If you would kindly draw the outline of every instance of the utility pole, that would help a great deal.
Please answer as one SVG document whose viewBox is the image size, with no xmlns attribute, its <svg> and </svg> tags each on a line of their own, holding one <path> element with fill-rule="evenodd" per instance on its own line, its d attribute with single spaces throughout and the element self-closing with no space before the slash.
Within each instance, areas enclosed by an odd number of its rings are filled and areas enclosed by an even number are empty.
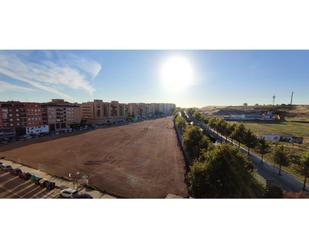
<svg viewBox="0 0 309 249">
<path fill-rule="evenodd" d="M 291 96 L 290 105 L 293 105 L 293 98 L 294 92 L 292 90 Z"/>
<path fill-rule="evenodd" d="M 274 94 L 273 96 L 273 107 L 275 104 L 275 100 L 276 96 Z"/>
</svg>

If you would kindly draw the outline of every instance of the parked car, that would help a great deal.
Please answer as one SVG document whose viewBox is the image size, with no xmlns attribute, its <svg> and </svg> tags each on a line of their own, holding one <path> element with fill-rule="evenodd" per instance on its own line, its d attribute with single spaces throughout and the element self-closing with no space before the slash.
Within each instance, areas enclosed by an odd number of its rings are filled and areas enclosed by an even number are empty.
<svg viewBox="0 0 309 249">
<path fill-rule="evenodd" d="M 49 181 L 44 180 L 46 179 L 41 178 L 38 183 L 41 187 L 46 187 L 46 183 Z"/>
<path fill-rule="evenodd" d="M 94 198 L 90 195 L 86 193 L 80 193 L 82 194 L 78 194 L 74 196 L 74 198 L 81 199 L 92 199 Z"/>
<path fill-rule="evenodd" d="M 19 174 L 19 176 L 21 179 L 28 180 L 30 179 L 32 175 L 30 173 L 26 172 L 21 172 L 23 173 Z"/>
<path fill-rule="evenodd" d="M 18 168 L 14 168 L 16 169 L 13 169 L 9 172 L 16 176 L 19 176 L 22 172 L 22 170 Z"/>
<path fill-rule="evenodd" d="M 2 164 L 0 167 L 3 171 L 8 172 L 12 170 L 12 167 L 10 165 Z"/>
<path fill-rule="evenodd" d="M 38 185 L 39 185 L 39 182 L 42 178 L 32 175 L 30 179 L 32 182 Z"/>
<path fill-rule="evenodd" d="M 46 185 L 45 186 L 47 190 L 51 190 L 55 188 L 55 182 L 46 181 Z"/>
<path fill-rule="evenodd" d="M 61 190 L 60 195 L 60 197 L 67 198 L 76 198 L 74 197 L 78 194 L 78 190 L 74 189 L 66 188 L 68 189 Z"/>
</svg>

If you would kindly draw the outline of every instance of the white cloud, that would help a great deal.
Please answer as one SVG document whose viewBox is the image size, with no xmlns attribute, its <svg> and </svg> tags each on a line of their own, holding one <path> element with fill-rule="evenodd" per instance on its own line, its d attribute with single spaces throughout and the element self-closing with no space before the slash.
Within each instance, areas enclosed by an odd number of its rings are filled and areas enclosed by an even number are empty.
<svg viewBox="0 0 309 249">
<path fill-rule="evenodd" d="M 75 56 L 68 56 L 66 62 L 69 65 L 77 67 L 84 72 L 88 73 L 91 78 L 95 78 L 101 70 L 102 68 L 100 64 L 94 61 L 83 58 L 82 58 Z"/>
<path fill-rule="evenodd" d="M 17 92 L 31 92 L 35 91 L 34 89 L 20 86 L 15 85 L 7 82 L 1 81 L 0 82 L 0 92 L 10 91 Z"/>
<path fill-rule="evenodd" d="M 86 59 L 77 57 L 73 60 L 63 60 L 55 62 L 50 60 L 48 56 L 46 60 L 35 62 L 26 57 L 18 56 L 19 54 L 5 53 L 0 55 L 0 74 L 1 74 L 7 77 L 27 83 L 34 87 L 57 95 L 69 100 L 73 100 L 73 98 L 61 90 L 64 87 L 71 89 L 81 90 L 91 95 L 95 90 L 91 83 L 89 78 L 94 79 L 101 70 L 101 65 L 90 60 L 88 64 Z"/>
</svg>

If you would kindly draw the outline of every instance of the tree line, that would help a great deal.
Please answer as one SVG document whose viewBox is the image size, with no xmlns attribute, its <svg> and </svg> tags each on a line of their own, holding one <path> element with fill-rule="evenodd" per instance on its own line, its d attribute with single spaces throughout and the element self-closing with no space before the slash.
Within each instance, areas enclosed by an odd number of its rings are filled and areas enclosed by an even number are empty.
<svg viewBox="0 0 309 249">
<path fill-rule="evenodd" d="M 185 146 L 185 149 L 191 158 L 192 164 L 188 173 L 189 191 L 191 196 L 197 198 L 253 198 L 265 196 L 265 191 L 262 185 L 257 182 L 253 175 L 251 162 L 233 146 L 226 144 L 215 145 L 203 131 L 197 126 L 193 124 L 188 124 L 183 116 L 177 115 L 175 119 L 176 126 L 181 129 L 183 142 Z"/>
<path fill-rule="evenodd" d="M 258 138 L 251 130 L 246 128 L 241 122 L 240 124 L 234 123 L 228 123 L 223 119 L 216 117 L 209 117 L 195 110 L 190 109 L 189 112 L 194 118 L 205 123 L 207 125 L 225 137 L 225 141 L 229 138 L 231 139 L 233 144 L 234 140 L 238 142 L 238 148 L 242 143 L 247 147 L 248 155 L 250 154 L 250 150 L 255 149 L 260 153 L 261 157 L 261 164 L 264 160 L 264 155 L 271 152 L 271 148 L 270 143 L 263 138 Z M 273 160 L 278 166 L 278 174 L 281 175 L 282 171 L 282 167 L 289 166 L 291 162 L 295 163 L 297 166 L 297 171 L 304 177 L 303 186 L 303 190 L 305 190 L 308 176 L 309 172 L 309 152 L 304 152 L 302 156 L 291 155 L 287 152 L 283 145 L 275 147 L 273 155 Z M 223 142 L 221 139 L 221 143 Z"/>
</svg>

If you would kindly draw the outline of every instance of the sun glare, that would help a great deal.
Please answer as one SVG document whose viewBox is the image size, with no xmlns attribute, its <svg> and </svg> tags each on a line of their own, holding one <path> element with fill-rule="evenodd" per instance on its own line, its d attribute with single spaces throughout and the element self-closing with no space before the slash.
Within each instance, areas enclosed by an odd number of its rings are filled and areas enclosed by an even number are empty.
<svg viewBox="0 0 309 249">
<path fill-rule="evenodd" d="M 193 85 L 193 70 L 191 65 L 188 59 L 184 57 L 180 56 L 176 56 L 174 57 L 168 58 L 163 64 L 161 70 L 161 79 L 163 87 L 171 91 L 177 91 L 184 90 L 188 88 L 192 85 Z"/>
</svg>

